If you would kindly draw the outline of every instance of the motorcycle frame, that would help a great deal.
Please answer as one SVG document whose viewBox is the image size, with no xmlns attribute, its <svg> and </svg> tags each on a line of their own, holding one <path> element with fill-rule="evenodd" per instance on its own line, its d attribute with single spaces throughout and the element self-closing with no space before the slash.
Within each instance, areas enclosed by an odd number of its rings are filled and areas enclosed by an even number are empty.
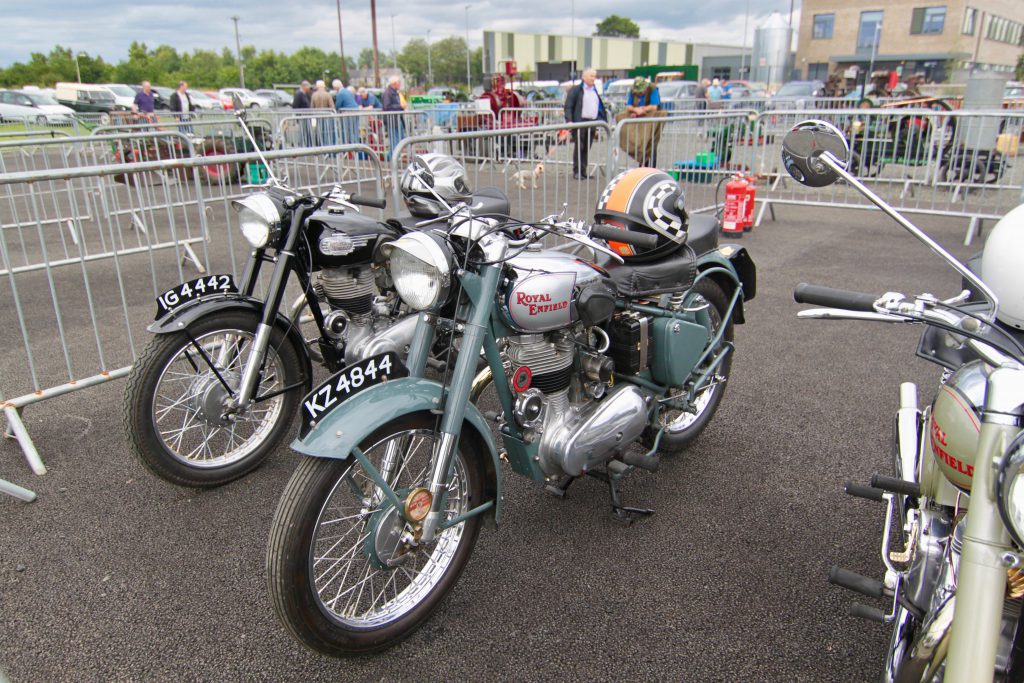
<svg viewBox="0 0 1024 683">
<path fill-rule="evenodd" d="M 448 387 L 425 378 L 426 362 L 439 318 L 433 313 L 420 313 L 407 361 L 408 378 L 386 382 L 369 388 L 343 403 L 344 408 L 329 413 L 310 433 L 292 443 L 293 449 L 307 456 L 338 459 L 355 458 L 392 504 L 399 498 L 388 482 L 391 472 L 377 470 L 358 446 L 362 441 L 380 427 L 405 414 L 427 410 L 438 416 L 440 438 L 434 453 L 428 489 L 433 496 L 431 510 L 423 521 L 421 542 L 430 543 L 438 532 L 486 512 L 493 514 L 496 524 L 500 519 L 502 498 L 498 450 L 486 422 L 469 398 L 478 394 L 480 379 L 476 369 L 482 351 L 492 378 L 506 378 L 498 340 L 518 334 L 502 320 L 497 302 L 503 276 L 504 238 L 497 238 L 483 251 L 488 262 L 476 273 L 458 268 L 454 274 L 469 300 L 455 328 L 463 335 Z M 491 456 L 487 469 L 492 498 L 452 520 L 442 520 L 447 487 L 454 470 L 454 454 L 465 423 L 475 431 Z M 731 351 L 731 344 L 722 345 L 725 330 L 742 297 L 742 282 L 730 262 L 715 251 L 697 260 L 705 269 L 698 277 L 726 277 L 735 287 L 726 316 L 717 335 L 709 340 L 698 364 L 705 361 L 716 347 L 721 350 L 710 368 L 702 373 L 703 382 Z M 528 442 L 515 420 L 507 419 L 500 428 L 504 455 L 515 473 L 540 482 L 549 476 L 540 468 L 539 441 Z M 512 417 L 515 399 L 507 381 L 493 381 L 504 414 Z M 646 314 L 683 318 L 679 312 L 618 300 L 617 308 L 642 308 Z M 670 389 L 642 377 L 615 374 L 663 397 Z M 655 424 L 661 403 L 655 400 L 648 417 Z M 395 505 L 404 518 L 404 505 Z M 410 399 L 410 389 L 420 393 Z M 656 451 L 660 433 L 650 454 Z"/>
</svg>

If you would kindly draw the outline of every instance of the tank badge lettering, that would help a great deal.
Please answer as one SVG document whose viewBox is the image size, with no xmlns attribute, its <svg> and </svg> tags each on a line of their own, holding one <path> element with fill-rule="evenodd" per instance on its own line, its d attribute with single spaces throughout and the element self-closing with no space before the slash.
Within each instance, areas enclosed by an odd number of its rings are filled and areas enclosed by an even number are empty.
<svg viewBox="0 0 1024 683">
<path fill-rule="evenodd" d="M 571 324 L 572 304 L 576 275 L 571 272 L 540 272 L 519 281 L 509 294 L 506 303 L 508 313 L 515 326 L 523 330 L 535 332 L 561 328 Z"/>
<path fill-rule="evenodd" d="M 945 433 L 938 425 L 934 419 L 931 420 L 932 437 L 933 443 L 936 442 L 940 443 L 944 446 L 948 446 L 947 438 Z"/>
<path fill-rule="evenodd" d="M 973 477 L 974 465 L 967 464 L 956 458 L 939 445 L 947 445 L 945 441 L 945 434 L 936 426 L 933 420 L 931 444 L 934 453 L 945 465 L 968 477 Z M 941 442 L 940 440 L 937 435 L 941 435 Z"/>
<path fill-rule="evenodd" d="M 530 294 L 522 292 L 517 292 L 516 304 L 526 306 L 528 315 L 534 316 L 540 313 L 544 313 L 561 310 L 566 308 L 570 305 L 568 300 L 552 303 L 550 294 Z"/>
</svg>

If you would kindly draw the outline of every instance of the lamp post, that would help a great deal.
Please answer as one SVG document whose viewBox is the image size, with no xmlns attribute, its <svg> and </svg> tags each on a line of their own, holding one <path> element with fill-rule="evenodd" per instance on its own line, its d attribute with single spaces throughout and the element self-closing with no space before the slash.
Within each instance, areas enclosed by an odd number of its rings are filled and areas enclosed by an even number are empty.
<svg viewBox="0 0 1024 683">
<path fill-rule="evenodd" d="M 750 7 L 750 0 L 747 0 L 746 5 L 746 11 L 744 19 L 743 43 L 741 55 L 740 78 L 750 81 L 749 76 L 745 70 L 744 65 L 747 55 L 747 36 Z M 752 63 L 752 53 L 749 58 Z"/>
<path fill-rule="evenodd" d="M 868 85 L 872 77 L 877 51 L 880 31 L 882 27 L 882 23 L 880 20 L 876 25 L 868 72 L 866 77 L 863 91 L 863 95 L 867 97 L 868 91 Z"/>
<path fill-rule="evenodd" d="M 431 37 L 430 39 L 431 30 L 427 28 L 427 40 L 428 74 L 428 85 L 433 86 L 432 64 L 431 57 Z"/>
<path fill-rule="evenodd" d="M 391 26 L 393 49 L 393 68 L 397 69 L 397 46 L 395 36 L 395 25 L 394 20 L 395 16 L 393 13 L 391 16 Z"/>
<path fill-rule="evenodd" d="M 234 27 L 236 42 L 236 53 L 239 64 L 240 76 L 240 87 L 245 88 L 244 71 L 244 66 L 240 51 L 240 43 L 238 27 L 239 16 L 236 15 L 229 18 L 234 22 Z"/>
<path fill-rule="evenodd" d="M 570 13 L 571 19 L 571 38 L 570 42 L 572 47 L 570 55 L 571 64 L 570 77 L 571 81 L 575 82 L 577 74 L 576 54 L 575 23 L 575 2 L 572 0 Z"/>
<path fill-rule="evenodd" d="M 371 8 L 372 37 L 373 41 L 373 59 L 374 81 L 375 87 L 380 87 L 381 83 L 380 78 L 378 49 L 377 28 L 375 0 L 371 0 L 370 4 Z"/>
<path fill-rule="evenodd" d="M 470 57 L 469 34 L 469 17 L 468 15 L 471 5 L 465 5 L 466 45 L 466 65 L 467 87 L 467 93 L 471 93 L 472 91 L 470 68 Z"/>
<path fill-rule="evenodd" d="M 336 0 L 338 26 L 340 59 L 341 61 L 341 67 L 340 74 L 343 82 L 348 82 L 347 67 L 345 61 L 345 56 L 343 44 L 341 11 L 340 0 Z"/>
<path fill-rule="evenodd" d="M 77 80 L 79 84 L 82 82 L 81 77 L 78 58 L 80 53 L 77 51 L 73 51 L 73 56 L 76 69 Z"/>
</svg>

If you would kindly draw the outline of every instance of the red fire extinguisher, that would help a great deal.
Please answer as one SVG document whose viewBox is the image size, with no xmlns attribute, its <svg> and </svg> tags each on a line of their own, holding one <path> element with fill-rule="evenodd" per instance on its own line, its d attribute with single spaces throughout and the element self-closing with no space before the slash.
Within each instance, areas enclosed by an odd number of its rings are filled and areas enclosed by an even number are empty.
<svg viewBox="0 0 1024 683">
<path fill-rule="evenodd" d="M 736 175 L 725 185 L 725 199 L 721 230 L 723 235 L 731 237 L 742 237 L 747 216 L 748 181 L 741 175 Z"/>
<path fill-rule="evenodd" d="M 745 211 L 743 217 L 743 231 L 748 232 L 752 229 L 755 205 L 756 191 L 756 177 L 747 177 L 745 180 L 747 181 Z"/>
</svg>

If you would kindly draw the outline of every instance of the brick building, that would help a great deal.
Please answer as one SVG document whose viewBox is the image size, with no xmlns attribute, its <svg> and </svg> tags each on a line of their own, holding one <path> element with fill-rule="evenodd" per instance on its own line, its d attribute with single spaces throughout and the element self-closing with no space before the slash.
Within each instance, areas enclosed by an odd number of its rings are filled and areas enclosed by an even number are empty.
<svg viewBox="0 0 1024 683">
<path fill-rule="evenodd" d="M 904 73 L 923 73 L 931 81 L 963 80 L 971 70 L 1012 72 L 1024 45 L 1024 0 L 845 0 L 803 0 L 795 68 L 804 78 L 825 80 L 834 69 L 856 67 L 867 70 L 874 54 L 875 69 L 899 70 Z"/>
</svg>

